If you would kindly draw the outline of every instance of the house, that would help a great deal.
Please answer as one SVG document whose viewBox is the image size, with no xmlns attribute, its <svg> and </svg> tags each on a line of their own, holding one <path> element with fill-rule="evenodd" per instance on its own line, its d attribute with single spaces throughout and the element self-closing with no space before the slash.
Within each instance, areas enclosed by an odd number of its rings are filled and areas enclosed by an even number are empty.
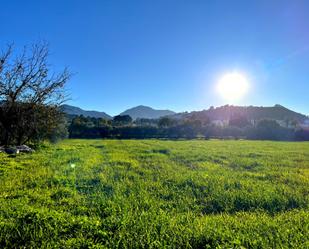
<svg viewBox="0 0 309 249">
<path fill-rule="evenodd" d="M 224 127 L 228 126 L 229 121 L 227 120 L 213 120 L 210 122 L 216 126 L 220 127 Z"/>
<path fill-rule="evenodd" d="M 301 128 L 304 129 L 309 130 L 309 119 L 304 120 L 301 124 L 299 124 L 300 129 Z"/>
</svg>

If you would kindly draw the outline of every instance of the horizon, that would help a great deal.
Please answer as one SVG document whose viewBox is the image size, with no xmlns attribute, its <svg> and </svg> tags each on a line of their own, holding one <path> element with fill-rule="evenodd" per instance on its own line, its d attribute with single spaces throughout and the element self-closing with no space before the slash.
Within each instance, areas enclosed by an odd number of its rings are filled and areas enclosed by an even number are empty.
<svg viewBox="0 0 309 249">
<path fill-rule="evenodd" d="M 212 107 L 216 109 L 217 108 L 226 107 L 224 106 L 239 107 L 245 107 L 243 108 L 252 107 L 257 107 L 268 108 L 273 107 L 280 106 L 289 110 L 306 116 L 309 117 L 306 113 L 302 113 L 296 110 L 294 110 L 288 107 L 284 106 L 280 104 L 276 104 L 273 106 L 264 106 L 246 105 L 233 105 L 228 104 L 220 106 L 209 106 L 208 108 L 196 110 L 189 110 L 191 111 L 186 110 L 178 112 L 168 108 L 161 109 L 152 107 L 153 106 L 148 106 L 141 104 L 136 106 L 130 107 L 127 108 L 118 113 L 114 114 L 111 114 L 103 110 L 91 109 L 87 109 L 77 106 L 71 105 L 66 103 L 62 105 L 67 105 L 80 108 L 81 109 L 85 111 L 103 112 L 108 115 L 112 117 L 114 117 L 121 114 L 122 113 L 131 109 L 139 107 L 146 107 L 151 108 L 154 110 L 167 111 L 171 111 L 175 113 L 176 114 L 184 113 L 189 112 L 187 113 L 198 111 L 196 112 L 208 110 Z"/>
<path fill-rule="evenodd" d="M 0 32 L 2 39 L 0 46 L 1 50 L 9 43 L 14 43 L 17 49 L 37 41 L 46 40 L 50 45 L 51 63 L 57 72 L 67 65 L 75 74 L 68 86 L 72 99 L 67 104 L 90 110 L 103 111 L 113 116 L 125 110 L 142 104 L 157 109 L 167 109 L 178 112 L 208 109 L 211 106 L 223 106 L 227 104 L 243 106 L 272 106 L 278 104 L 308 116 L 309 108 L 306 99 L 309 92 L 308 76 L 309 66 L 309 32 L 306 26 L 309 21 L 309 2 L 305 1 L 290 2 L 286 1 L 258 1 L 249 3 L 245 1 L 200 2 L 202 1 L 182 2 L 177 1 L 135 2 L 118 1 L 108 2 L 94 1 L 90 4 L 82 1 L 31 1 L 35 4 L 16 1 L 3 2 L 0 17 L 4 24 Z M 236 94 L 237 98 L 221 91 L 221 95 L 215 91 L 220 79 L 234 72 L 245 77 L 248 82 L 248 90 L 240 89 Z"/>
</svg>

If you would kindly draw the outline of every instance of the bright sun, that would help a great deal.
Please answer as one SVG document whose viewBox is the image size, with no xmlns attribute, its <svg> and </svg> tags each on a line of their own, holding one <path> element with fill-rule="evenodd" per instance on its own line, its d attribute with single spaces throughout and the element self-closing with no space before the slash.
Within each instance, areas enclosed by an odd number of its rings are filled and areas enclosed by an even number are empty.
<svg viewBox="0 0 309 249">
<path fill-rule="evenodd" d="M 217 84 L 217 90 L 220 95 L 226 100 L 230 102 L 234 102 L 238 100 L 244 96 L 248 91 L 249 87 L 249 83 L 247 79 L 244 75 L 237 72 L 231 72 L 233 73 L 228 73 L 222 76 L 219 80 Z"/>
</svg>

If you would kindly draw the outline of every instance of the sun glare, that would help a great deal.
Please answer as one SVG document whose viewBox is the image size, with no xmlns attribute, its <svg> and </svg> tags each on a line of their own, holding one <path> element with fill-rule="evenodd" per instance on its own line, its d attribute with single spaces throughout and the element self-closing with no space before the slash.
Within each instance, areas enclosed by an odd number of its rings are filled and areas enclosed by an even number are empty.
<svg viewBox="0 0 309 249">
<path fill-rule="evenodd" d="M 244 75 L 237 72 L 231 72 L 233 73 L 228 73 L 222 76 L 219 80 L 217 84 L 217 90 L 221 97 L 230 102 L 234 102 L 242 98 L 248 91 L 249 87 L 249 83 L 247 79 Z"/>
</svg>

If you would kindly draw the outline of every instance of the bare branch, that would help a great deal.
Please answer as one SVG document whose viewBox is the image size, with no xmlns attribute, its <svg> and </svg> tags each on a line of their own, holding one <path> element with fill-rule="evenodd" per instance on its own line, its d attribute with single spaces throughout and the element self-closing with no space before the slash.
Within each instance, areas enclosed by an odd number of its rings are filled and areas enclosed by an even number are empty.
<svg viewBox="0 0 309 249">
<path fill-rule="evenodd" d="M 72 75 L 66 67 L 62 72 L 58 73 L 53 72 L 48 62 L 49 51 L 48 44 L 43 42 L 35 44 L 29 50 L 26 46 L 19 56 L 15 56 L 13 46 L 8 46 L 6 50 L 0 54 L 0 128 L 5 131 L 4 139 L 6 143 L 14 138 L 14 134 L 17 133 L 18 140 L 30 132 L 37 133 L 36 125 L 43 124 L 38 121 L 38 116 L 44 120 L 44 114 L 48 124 L 50 116 L 57 116 L 53 108 L 58 106 L 64 102 L 68 96 L 65 88 L 66 84 Z M 20 129 L 29 129 L 28 133 Z M 33 112 L 34 109 L 40 112 Z"/>
</svg>

